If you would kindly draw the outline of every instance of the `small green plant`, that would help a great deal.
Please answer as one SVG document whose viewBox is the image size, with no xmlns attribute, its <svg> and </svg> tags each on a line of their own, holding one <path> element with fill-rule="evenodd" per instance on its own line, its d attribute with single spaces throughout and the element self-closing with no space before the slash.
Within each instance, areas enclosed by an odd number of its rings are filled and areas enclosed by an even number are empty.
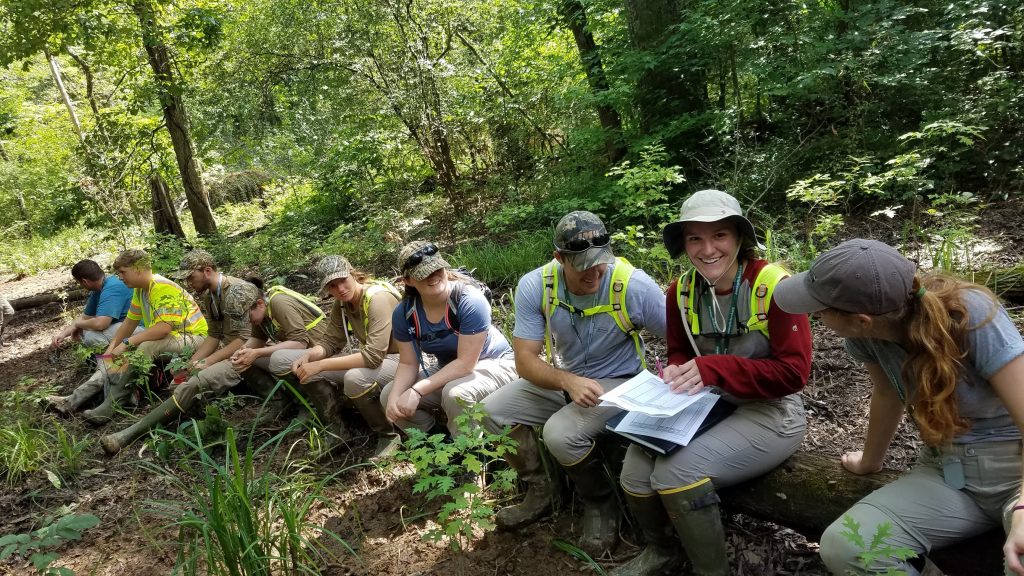
<svg viewBox="0 0 1024 576">
<path fill-rule="evenodd" d="M 873 568 L 878 560 L 896 560 L 901 562 L 917 556 L 915 552 L 909 548 L 893 546 L 887 543 L 886 539 L 891 535 L 892 525 L 888 522 L 880 524 L 870 542 L 866 542 L 860 532 L 861 526 L 853 517 L 848 514 L 843 517 L 844 531 L 840 534 L 862 551 L 857 555 L 861 565 L 865 570 Z M 879 573 L 888 576 L 906 576 L 906 572 L 889 566 L 886 572 Z M 855 574 L 853 570 L 848 570 L 845 574 Z"/>
<path fill-rule="evenodd" d="M 333 556 L 322 540 L 334 540 L 354 555 L 348 544 L 336 534 L 314 521 L 318 509 L 332 506 L 324 488 L 346 469 L 327 475 L 316 475 L 285 457 L 280 471 L 261 470 L 259 462 L 275 463 L 283 460 L 274 456 L 289 428 L 257 447 L 251 434 L 241 446 L 232 427 L 226 428 L 220 457 L 216 457 L 204 439 L 199 426 L 191 426 L 186 433 L 158 432 L 189 450 L 189 455 L 166 465 L 142 461 L 144 468 L 167 480 L 185 496 L 183 500 L 152 501 L 148 503 L 152 511 L 170 519 L 172 526 L 178 529 L 179 552 L 175 572 L 190 576 L 201 574 L 269 576 L 273 574 L 316 574 L 323 561 Z"/>
<path fill-rule="evenodd" d="M 54 423 L 55 433 L 51 434 L 55 445 L 54 456 L 48 473 L 51 483 L 58 487 L 79 475 L 84 468 L 85 461 L 84 454 L 89 442 L 89 436 L 78 438 L 59 423 Z"/>
<path fill-rule="evenodd" d="M 402 449 L 396 456 L 396 460 L 409 462 L 415 467 L 418 478 L 413 487 L 413 493 L 425 493 L 428 502 L 438 499 L 444 500 L 436 520 L 441 528 L 428 530 L 423 537 L 435 541 L 446 539 L 453 550 L 461 550 L 472 538 L 475 529 L 493 529 L 493 510 L 484 497 L 478 478 L 486 473 L 487 466 L 517 448 L 517 443 L 508 436 L 508 426 L 500 434 L 486 433 L 481 424 L 487 413 L 480 403 L 465 404 L 465 409 L 455 420 L 458 433 L 448 442 L 443 434 L 430 435 L 414 429 L 409 429 L 409 438 L 404 441 Z M 490 489 L 507 491 L 512 489 L 516 476 L 515 470 L 510 468 L 492 473 Z"/>
<path fill-rule="evenodd" d="M 672 187 L 685 181 L 679 165 L 664 166 L 670 157 L 662 144 L 645 146 L 640 152 L 640 158 L 636 163 L 626 160 L 608 171 L 607 176 L 616 179 L 616 186 L 602 200 L 606 213 L 614 214 L 617 221 L 643 222 L 654 224 L 669 220 L 674 210 L 668 203 L 668 193 Z"/>
<path fill-rule="evenodd" d="M 30 377 L 22 376 L 13 389 L 0 394 L 0 408 L 3 408 L 4 412 L 17 418 L 24 416 L 28 412 L 38 412 L 44 405 L 48 396 L 56 393 L 57 387 L 53 384 L 37 386 L 37 379 Z"/>
<path fill-rule="evenodd" d="M 607 573 L 604 571 L 600 564 L 595 561 L 587 552 L 567 541 L 560 538 L 555 538 L 550 542 L 554 547 L 559 550 L 566 553 L 577 560 L 586 564 L 588 568 L 592 570 L 600 576 L 606 576 Z"/>
<path fill-rule="evenodd" d="M 453 263 L 464 266 L 468 269 L 475 270 L 475 276 L 493 287 L 514 287 L 521 276 L 550 260 L 553 248 L 551 231 L 543 230 L 518 235 L 503 243 L 488 241 L 476 241 L 460 245 L 453 253 Z"/>
<path fill-rule="evenodd" d="M 27 474 L 43 470 L 50 461 L 49 437 L 45 431 L 34 427 L 23 421 L 19 421 L 11 425 L 0 428 L 0 470 L 5 476 L 8 484 L 13 486 Z"/>
<path fill-rule="evenodd" d="M 80 540 L 83 531 L 99 524 L 100 520 L 96 516 L 88 514 L 81 515 L 69 514 L 43 528 L 27 534 L 7 535 L 0 538 L 0 560 L 4 560 L 15 554 L 28 559 L 39 575 L 50 576 L 74 576 L 74 572 L 68 568 L 51 566 L 60 556 L 53 550 L 68 542 Z"/>
</svg>

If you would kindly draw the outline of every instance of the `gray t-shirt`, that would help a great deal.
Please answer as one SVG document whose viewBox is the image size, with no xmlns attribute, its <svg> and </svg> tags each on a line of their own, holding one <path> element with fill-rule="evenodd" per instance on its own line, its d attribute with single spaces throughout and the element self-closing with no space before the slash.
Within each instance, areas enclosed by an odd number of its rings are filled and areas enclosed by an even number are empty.
<svg viewBox="0 0 1024 576">
<path fill-rule="evenodd" d="M 964 444 L 1018 439 L 1022 436 L 1020 431 L 988 380 L 1010 362 L 1024 353 L 1024 341 L 1003 307 L 997 305 L 983 293 L 974 290 L 962 292 L 970 327 L 967 335 L 969 351 L 956 389 L 959 402 L 959 415 L 969 420 L 970 429 L 953 439 L 953 443 Z M 851 338 L 846 340 L 846 348 L 857 360 L 879 364 L 896 387 L 902 392 L 901 370 L 907 352 L 896 343 L 884 340 Z"/>
<path fill-rule="evenodd" d="M 557 307 L 551 316 L 551 331 L 559 367 L 574 374 L 594 379 L 636 375 L 642 368 L 638 357 L 633 339 L 618 327 L 612 315 L 601 313 L 586 317 L 577 316 Z M 645 328 L 652 333 L 664 339 L 666 318 L 664 293 L 650 277 L 640 269 L 635 269 L 626 287 L 626 308 L 632 323 L 638 328 Z M 543 295 L 542 266 L 522 276 L 516 290 L 514 338 L 543 342 L 545 335 L 545 318 L 541 302 Z M 608 304 L 613 266 L 609 266 L 595 295 L 589 297 L 566 294 L 566 285 L 561 266 L 558 266 L 558 298 L 578 309 Z"/>
</svg>

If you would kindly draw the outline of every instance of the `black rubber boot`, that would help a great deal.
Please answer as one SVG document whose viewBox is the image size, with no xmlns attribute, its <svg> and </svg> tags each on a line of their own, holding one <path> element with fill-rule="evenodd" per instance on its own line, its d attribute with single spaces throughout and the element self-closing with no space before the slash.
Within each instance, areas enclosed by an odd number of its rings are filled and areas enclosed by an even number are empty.
<svg viewBox="0 0 1024 576">
<path fill-rule="evenodd" d="M 505 459 L 517 472 L 520 480 L 527 482 L 527 493 L 522 502 L 516 505 L 503 508 L 496 513 L 496 526 L 502 530 L 513 530 L 529 525 L 550 513 L 554 493 L 554 484 L 545 469 L 536 437 L 532 427 L 525 425 L 518 425 L 511 429 L 510 437 L 519 444 L 516 454 L 506 454 Z"/>
<path fill-rule="evenodd" d="M 106 393 L 102 404 L 93 409 L 82 411 L 83 417 L 87 423 L 96 426 L 107 424 L 113 418 L 115 406 L 121 406 L 131 395 L 128 386 L 128 382 L 131 375 L 130 371 L 126 370 L 119 372 L 111 372 L 106 375 L 107 384 Z"/>
<path fill-rule="evenodd" d="M 563 467 L 576 486 L 576 489 L 584 503 L 583 520 L 583 534 L 578 545 L 592 557 L 596 558 L 613 549 L 618 542 L 618 527 L 620 512 L 613 490 L 613 485 L 606 472 L 598 450 L 592 449 L 586 457 L 575 465 Z"/>
<path fill-rule="evenodd" d="M 341 415 L 339 393 L 333 384 L 323 379 L 300 386 L 300 390 L 306 396 L 313 407 L 324 432 L 312 455 L 316 459 L 325 458 L 335 450 L 347 445 L 349 437 Z"/>
<path fill-rule="evenodd" d="M 682 563 L 683 559 L 673 527 L 661 500 L 657 494 L 642 497 L 626 493 L 626 501 L 646 542 L 646 547 L 633 559 L 609 572 L 609 576 L 653 576 L 668 572 L 674 573 Z"/>
<path fill-rule="evenodd" d="M 362 395 L 350 399 L 368 425 L 379 437 L 371 460 L 376 460 L 391 457 L 397 452 L 401 445 L 401 440 L 395 427 L 387 418 L 383 407 L 380 403 L 380 387 L 375 384 L 372 388 L 366 391 Z"/>
<path fill-rule="evenodd" d="M 289 410 L 290 404 L 284 397 L 280 389 L 274 392 L 279 380 L 264 369 L 254 366 L 240 373 L 250 390 L 261 398 L 268 399 L 262 405 L 255 424 L 256 427 L 264 427 L 283 419 Z"/>
<path fill-rule="evenodd" d="M 692 486 L 669 494 L 661 493 L 661 500 L 691 563 L 694 576 L 729 576 L 730 572 L 726 548 L 726 541 L 719 508 L 719 498 L 710 479 L 706 478 Z"/>
<path fill-rule="evenodd" d="M 100 442 L 104 450 L 111 455 L 115 454 L 158 425 L 167 423 L 177 418 L 191 407 L 195 401 L 195 393 L 179 393 L 180 398 L 173 395 L 151 411 L 133 425 L 121 431 L 101 437 Z M 181 384 L 178 388 L 193 385 L 192 381 Z"/>
</svg>

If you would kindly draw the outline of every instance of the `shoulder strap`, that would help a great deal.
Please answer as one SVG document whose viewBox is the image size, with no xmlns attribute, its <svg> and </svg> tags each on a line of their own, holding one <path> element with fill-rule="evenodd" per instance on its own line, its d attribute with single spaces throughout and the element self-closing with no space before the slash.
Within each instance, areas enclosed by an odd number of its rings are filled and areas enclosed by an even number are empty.
<svg viewBox="0 0 1024 576">
<path fill-rule="evenodd" d="M 445 322 L 449 329 L 458 334 L 461 326 L 461 322 L 458 313 L 459 306 L 467 283 L 460 280 L 452 282 L 453 286 L 449 291 L 449 296 L 445 312 Z"/>
<path fill-rule="evenodd" d="M 768 327 L 768 312 L 772 296 L 775 288 L 782 279 L 789 276 L 788 271 L 780 265 L 769 263 L 762 268 L 757 275 L 752 287 L 750 305 L 751 315 L 747 322 L 748 331 L 760 331 L 766 338 L 770 338 Z"/>
<path fill-rule="evenodd" d="M 695 309 L 694 301 L 695 295 L 696 269 L 691 269 L 678 278 L 676 287 L 677 303 L 684 326 L 688 326 L 691 334 L 696 335 L 700 334 L 699 323 L 699 314 Z"/>
<path fill-rule="evenodd" d="M 643 345 L 637 329 L 630 318 L 627 307 L 627 288 L 635 268 L 629 261 L 619 256 L 612 272 L 611 283 L 609 291 L 609 304 L 612 308 L 608 313 L 612 315 L 617 325 L 622 331 L 633 339 L 637 354 L 643 369 L 647 368 Z"/>
<path fill-rule="evenodd" d="M 304 295 L 281 285 L 276 285 L 267 290 L 267 315 L 271 316 L 271 320 L 276 323 L 271 314 L 269 305 L 273 298 L 280 294 L 286 294 L 298 300 L 313 316 L 313 320 L 304 326 L 306 330 L 310 330 L 324 320 L 325 315 L 321 309 L 312 301 Z"/>
<path fill-rule="evenodd" d="M 550 318 L 554 310 L 559 305 L 558 294 L 558 262 L 553 259 L 542 268 L 542 280 L 543 286 L 541 306 L 545 322 L 545 334 L 544 338 L 545 352 L 548 362 L 554 365 L 553 346 L 552 337 L 550 327 Z"/>
<path fill-rule="evenodd" d="M 401 300 L 401 296 L 396 287 L 387 282 L 381 281 L 374 281 L 367 286 L 364 291 L 361 302 L 361 306 L 363 315 L 364 335 L 368 333 L 369 321 L 369 308 L 372 298 L 378 294 L 386 291 L 392 294 L 397 300 Z"/>
</svg>

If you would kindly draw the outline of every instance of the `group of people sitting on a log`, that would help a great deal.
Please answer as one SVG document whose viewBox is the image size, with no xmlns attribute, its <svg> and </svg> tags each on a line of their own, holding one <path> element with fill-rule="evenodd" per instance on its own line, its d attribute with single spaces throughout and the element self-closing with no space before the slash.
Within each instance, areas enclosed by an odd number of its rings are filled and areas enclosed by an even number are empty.
<svg viewBox="0 0 1024 576">
<path fill-rule="evenodd" d="M 873 386 L 864 450 L 843 454 L 842 465 L 854 475 L 878 472 L 904 413 L 909 412 L 925 445 L 913 470 L 857 503 L 848 513 L 869 536 L 885 523 L 892 525 L 887 544 L 916 551 L 919 559 L 876 558 L 866 567 L 838 518 L 821 539 L 821 556 L 832 573 L 932 573 L 926 553 L 1001 524 L 1008 535 L 1004 550 L 1007 574 L 1024 574 L 1017 554 L 1024 552 L 1024 506 L 1021 502 L 1021 428 L 1024 423 L 1024 341 L 996 297 L 986 288 L 941 274 L 919 274 L 915 264 L 884 243 L 861 239 L 847 241 L 817 257 L 806 272 L 794 275 L 759 257 L 756 232 L 735 198 L 720 191 L 704 189 L 683 202 L 679 220 L 663 229 L 664 244 L 673 259 L 685 255 L 693 267 L 663 290 L 647 274 L 613 255 L 611 236 L 598 216 L 582 210 L 565 215 L 555 227 L 553 260 L 521 277 L 515 293 L 515 321 L 512 344 L 491 322 L 491 307 L 476 282 L 452 269 L 433 242 L 415 241 L 401 249 L 397 260 L 404 291 L 353 268 L 343 256 L 327 256 L 318 265 L 321 292 L 334 298 L 329 314 L 305 296 L 282 286 L 265 287 L 221 273 L 210 254 L 199 249 L 184 256 L 178 274 L 199 298 L 152 270 L 150 258 L 141 250 L 126 250 L 115 260 L 111 277 L 87 259 L 71 270 L 77 282 L 92 291 L 83 314 L 53 338 L 54 346 L 69 338 L 107 345 L 94 374 L 67 396 L 50 398 L 53 409 L 71 415 L 104 391 L 102 403 L 81 413 L 91 423 L 106 424 L 130 395 L 131 366 L 116 357 L 135 348 L 150 358 L 192 352 L 171 396 L 128 429 L 101 437 L 102 447 L 112 455 L 158 424 L 166 423 L 244 381 L 255 392 L 269 396 L 283 378 L 307 399 L 334 440 L 320 448 L 330 452 L 347 438 L 339 410 L 353 405 L 379 438 L 373 456 L 393 454 L 404 429 L 434 430 L 446 422 L 453 435 L 455 419 L 468 403 L 482 403 L 488 415 L 482 425 L 496 432 L 508 427 L 519 449 L 506 457 L 529 487 L 521 503 L 497 511 L 498 529 L 515 531 L 548 515 L 557 485 L 545 468 L 541 444 L 572 481 L 584 505 L 580 548 L 598 558 L 617 544 L 620 510 L 608 469 L 621 469 L 619 484 L 647 545 L 638 556 L 610 572 L 619 575 L 662 574 L 689 561 L 693 575 L 730 574 L 717 491 L 770 471 L 798 450 L 807 428 L 801 393 L 812 368 L 809 313 L 844 338 L 849 353 L 864 364 Z M 641 328 L 667 340 L 666 394 L 692 394 L 708 386 L 736 410 L 684 447 L 662 456 L 633 443 L 611 463 L 602 445 L 606 422 L 621 410 L 600 405 L 599 397 L 646 367 Z M 265 402 L 283 410 L 281 394 Z"/>
</svg>

